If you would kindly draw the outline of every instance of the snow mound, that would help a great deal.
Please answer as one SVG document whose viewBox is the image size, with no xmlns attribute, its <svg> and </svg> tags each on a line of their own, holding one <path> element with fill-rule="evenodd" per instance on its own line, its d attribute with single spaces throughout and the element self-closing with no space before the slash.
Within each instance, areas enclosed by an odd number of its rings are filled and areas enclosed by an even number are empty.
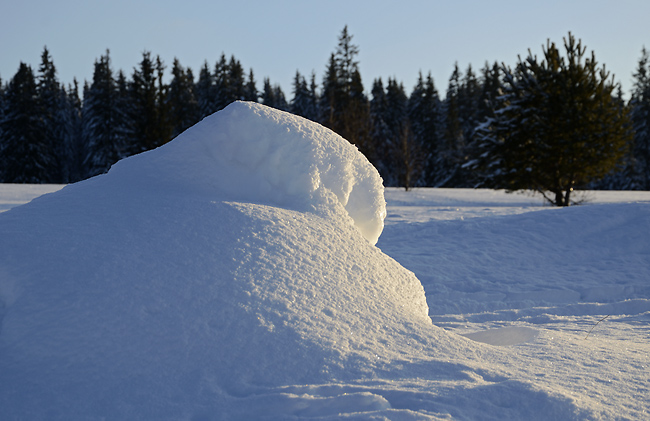
<svg viewBox="0 0 650 421">
<path fill-rule="evenodd" d="M 419 351 L 450 340 L 430 322 L 423 287 L 414 275 L 366 241 L 356 226 L 375 242 L 384 210 L 379 178 L 364 158 L 343 140 L 315 124 L 258 105 L 238 103 L 200 123 L 167 146 L 120 162 L 108 174 L 70 186 L 0 214 L 0 419 L 229 419 L 246 408 L 248 420 L 267 416 L 278 388 L 303 384 L 325 384 L 377 377 L 392 360 L 417 359 Z M 382 411 L 390 406 L 383 397 L 358 390 L 351 395 L 331 400 L 318 394 L 294 407 L 272 409 L 278 420 L 295 413 L 321 413 L 335 401 L 339 412 Z"/>
<path fill-rule="evenodd" d="M 203 121 L 189 129 L 169 144 L 150 152 L 120 162 L 110 170 L 132 180 L 141 177 L 146 166 L 146 181 L 168 187 L 179 184 L 185 189 L 192 188 L 224 200 L 240 201 L 272 205 L 300 211 L 312 210 L 323 215 L 332 214 L 339 216 L 338 207 L 343 207 L 363 236 L 374 246 L 382 232 L 386 209 L 383 184 L 378 172 L 356 148 L 336 133 L 312 121 L 256 103 L 239 101 L 231 104 L 223 110 L 207 117 Z"/>
</svg>

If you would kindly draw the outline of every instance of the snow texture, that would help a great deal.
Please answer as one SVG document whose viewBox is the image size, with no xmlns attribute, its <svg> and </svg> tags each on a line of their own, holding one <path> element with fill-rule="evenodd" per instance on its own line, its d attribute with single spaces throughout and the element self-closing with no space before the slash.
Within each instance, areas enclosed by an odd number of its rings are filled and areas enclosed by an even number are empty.
<svg viewBox="0 0 650 421">
<path fill-rule="evenodd" d="M 56 191 L 0 213 L 0 420 L 138 419 L 179 420 L 321 419 L 462 420 L 470 419 L 503 420 L 643 419 L 648 417 L 650 279 L 650 192 L 595 193 L 589 205 L 568 209 L 545 207 L 539 198 L 482 190 L 417 189 L 407 192 L 382 188 L 377 172 L 344 140 L 312 122 L 255 104 L 236 103 L 200 123 L 163 148 L 120 161 L 108 174 L 65 187 L 0 186 L 0 211 L 48 191 Z M 389 204 L 381 238 L 385 207 L 384 192 Z"/>
<path fill-rule="evenodd" d="M 382 181 L 377 171 L 354 146 L 330 130 L 311 121 L 252 102 L 235 102 L 225 109 L 206 118 L 164 147 L 118 162 L 111 170 L 111 176 L 125 183 L 139 183 L 141 188 L 154 188 L 190 190 L 220 199 L 265 204 L 304 212 L 311 211 L 324 216 L 332 214 L 338 219 L 339 207 L 343 207 L 355 225 L 373 246 L 381 233 L 386 212 Z"/>
</svg>

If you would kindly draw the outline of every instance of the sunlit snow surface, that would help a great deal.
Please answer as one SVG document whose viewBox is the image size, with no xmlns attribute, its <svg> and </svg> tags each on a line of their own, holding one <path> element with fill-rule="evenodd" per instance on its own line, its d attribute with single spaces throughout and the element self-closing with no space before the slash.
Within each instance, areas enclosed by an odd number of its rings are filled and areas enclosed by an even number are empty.
<svg viewBox="0 0 650 421">
<path fill-rule="evenodd" d="M 367 166 L 353 153 L 327 155 L 326 169 L 321 141 L 342 149 L 325 130 L 280 112 L 240 105 L 228 128 L 214 126 L 237 137 L 237 120 L 251 149 L 260 135 L 266 152 L 254 160 L 240 151 L 223 158 L 197 140 L 124 161 L 107 175 L 71 186 L 0 215 L 0 419 L 388 419 L 643 419 L 648 417 L 650 329 L 650 211 L 650 193 L 589 193 L 590 204 L 569 209 L 548 208 L 538 198 L 484 190 L 386 189 L 388 215 L 376 248 L 361 234 L 343 194 L 352 186 L 368 182 L 359 198 L 370 220 L 381 220 L 382 199 Z M 287 124 L 290 132 L 308 126 L 315 148 L 299 144 L 290 148 L 288 162 L 299 163 L 298 151 L 307 162 L 300 168 L 273 169 L 270 158 L 281 147 Z M 0 185 L 0 211 L 42 193 L 31 186 Z M 217 158 L 239 176 L 231 177 L 209 164 Z M 272 174 L 276 191 L 254 177 Z M 307 174 L 308 183 L 286 175 Z"/>
</svg>

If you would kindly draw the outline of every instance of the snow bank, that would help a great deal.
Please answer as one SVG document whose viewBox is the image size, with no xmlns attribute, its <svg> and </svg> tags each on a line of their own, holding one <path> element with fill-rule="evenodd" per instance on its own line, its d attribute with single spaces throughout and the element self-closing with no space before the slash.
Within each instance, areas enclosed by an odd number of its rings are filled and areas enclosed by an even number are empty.
<svg viewBox="0 0 650 421">
<path fill-rule="evenodd" d="M 313 123 L 255 104 L 237 103 L 198 124 L 167 146 L 120 162 L 107 174 L 66 188 L 0 214 L 0 419 L 223 419 L 231 416 L 255 419 L 267 414 L 274 400 L 257 400 L 261 389 L 300 384 L 323 384 L 367 377 L 394 359 L 432 345 L 442 331 L 431 325 L 423 289 L 417 278 L 371 244 L 378 237 L 385 208 L 379 175 L 347 141 Z M 340 411 L 384 410 L 389 406 L 381 396 L 360 392 L 337 400 L 314 395 L 308 400 L 315 415 L 335 403 Z M 304 398 L 296 405 L 275 409 L 278 418 L 306 411 Z"/>
<path fill-rule="evenodd" d="M 386 212 L 382 181 L 377 171 L 353 145 L 330 130 L 314 122 L 252 102 L 235 102 L 219 112 L 207 117 L 200 123 L 189 129 L 171 143 L 156 150 L 120 162 L 110 170 L 114 177 L 145 182 L 170 188 L 192 189 L 219 199 L 264 204 L 302 211 L 312 210 L 322 215 L 339 214 L 337 207 L 342 206 L 362 234 L 374 246 L 381 233 Z"/>
</svg>

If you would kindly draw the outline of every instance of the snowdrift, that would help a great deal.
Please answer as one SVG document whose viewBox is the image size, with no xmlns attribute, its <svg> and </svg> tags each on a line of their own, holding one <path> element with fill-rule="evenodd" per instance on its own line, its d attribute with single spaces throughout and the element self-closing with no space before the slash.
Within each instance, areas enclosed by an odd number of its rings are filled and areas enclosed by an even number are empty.
<svg viewBox="0 0 650 421">
<path fill-rule="evenodd" d="M 67 187 L 0 214 L 0 420 L 136 419 L 175 420 L 397 419 L 401 420 L 480 419 L 508 420 L 641 419 L 647 412 L 647 308 L 648 241 L 642 228 L 650 226 L 647 205 L 536 212 L 505 208 L 461 210 L 472 201 L 450 201 L 437 210 L 432 204 L 441 202 L 440 190 L 392 194 L 400 197 L 378 245 L 415 272 L 424 283 L 433 317 L 447 331 L 432 325 L 422 283 L 374 245 L 383 229 L 386 206 L 380 177 L 364 157 L 345 140 L 315 123 L 253 103 L 235 103 L 190 129 L 166 146 L 119 162 L 105 175 Z M 597 326 L 616 338 L 587 341 L 582 338 L 604 311 L 626 316 Z M 565 268 L 556 268 L 552 283 L 536 274 L 560 257 L 582 263 L 567 277 Z M 577 304 L 575 290 L 593 299 L 615 290 L 614 301 L 628 297 L 632 286 L 637 300 Z M 557 233 L 577 234 L 582 234 L 556 247 Z M 625 279 L 612 277 L 623 267 Z M 620 289 L 602 289 L 608 282 Z"/>
<path fill-rule="evenodd" d="M 404 358 L 415 347 L 428 347 L 441 331 L 431 325 L 422 286 L 414 275 L 372 246 L 380 234 L 385 210 L 381 178 L 364 157 L 342 138 L 312 122 L 253 103 L 236 103 L 206 119 L 164 147 L 121 161 L 105 175 L 70 186 L 0 215 L 0 419 L 221 419 L 251 408 L 231 403 L 263 387 L 339 382 L 368 376 L 396 357 Z M 347 410 L 387 408 L 385 398 L 363 393 L 358 399 L 342 398 Z M 286 402 L 278 417 L 298 411 Z M 255 417 L 268 409 L 261 409 L 245 415 Z M 255 408 L 268 408 L 271 402 L 260 402 Z"/>
</svg>

